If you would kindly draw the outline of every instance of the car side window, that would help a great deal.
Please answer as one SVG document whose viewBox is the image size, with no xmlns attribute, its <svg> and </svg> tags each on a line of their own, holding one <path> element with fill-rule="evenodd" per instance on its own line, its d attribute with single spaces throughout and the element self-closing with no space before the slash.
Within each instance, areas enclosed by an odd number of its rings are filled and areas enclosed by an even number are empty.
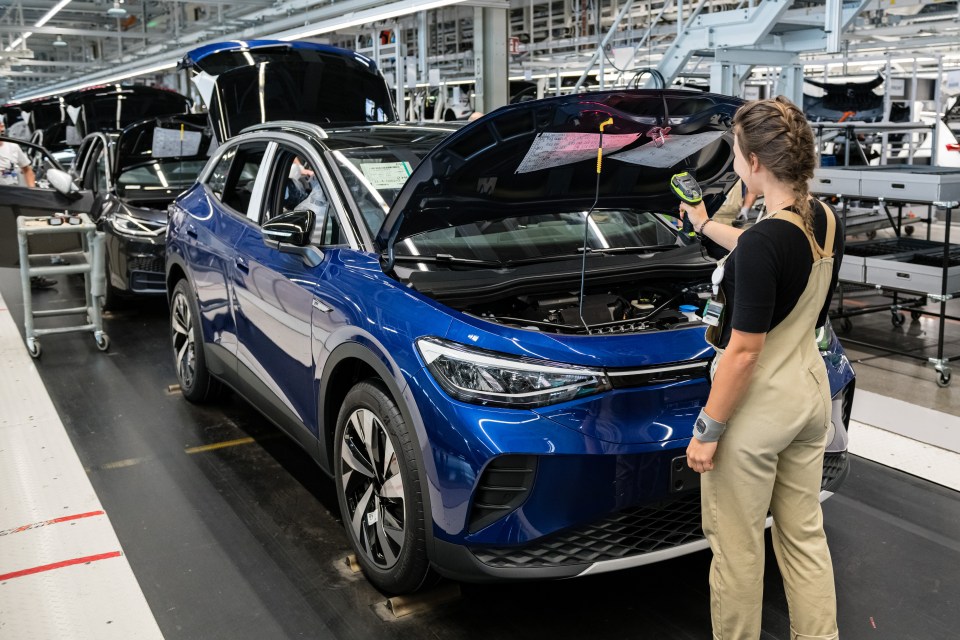
<svg viewBox="0 0 960 640">
<path fill-rule="evenodd" d="M 267 149 L 267 142 L 252 142 L 233 147 L 224 152 L 205 183 L 217 200 L 240 213 L 246 215 L 255 183 Z"/>
<path fill-rule="evenodd" d="M 254 142 L 242 144 L 227 152 L 218 164 L 211 178 L 211 182 L 216 182 L 220 165 L 227 161 L 227 156 L 231 155 L 232 159 L 226 172 L 226 177 L 219 192 L 211 184 L 211 188 L 223 203 L 241 214 L 246 214 L 252 195 L 257 176 L 262 165 L 267 146 L 267 142 Z"/>
<path fill-rule="evenodd" d="M 225 188 L 230 167 L 236 154 L 237 147 L 233 147 L 225 152 L 217 163 L 207 180 L 207 185 L 213 194 L 217 199 L 221 199 Z"/>
<path fill-rule="evenodd" d="M 311 243 L 320 246 L 340 245 L 346 242 L 334 209 L 331 205 L 329 197 L 314 167 L 306 157 L 289 148 L 281 147 L 276 156 L 276 169 L 271 180 L 270 189 L 265 208 L 261 217 L 261 224 L 279 215 L 295 211 L 310 210 L 315 214 L 315 225 Z"/>
</svg>

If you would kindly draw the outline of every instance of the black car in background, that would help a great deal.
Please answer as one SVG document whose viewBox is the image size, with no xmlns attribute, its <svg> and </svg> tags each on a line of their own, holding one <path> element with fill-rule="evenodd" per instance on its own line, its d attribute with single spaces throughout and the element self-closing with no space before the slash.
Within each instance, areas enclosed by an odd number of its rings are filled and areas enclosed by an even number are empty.
<svg viewBox="0 0 960 640">
<path fill-rule="evenodd" d="M 87 136 L 78 150 L 75 175 L 81 191 L 92 195 L 91 216 L 106 235 L 105 249 L 107 282 L 104 303 L 106 309 L 116 306 L 119 296 L 131 294 L 145 295 L 165 293 L 163 260 L 168 206 L 178 194 L 193 184 L 208 158 L 212 138 L 205 114 L 184 114 L 154 118 L 132 124 L 119 133 L 93 133 Z"/>
</svg>

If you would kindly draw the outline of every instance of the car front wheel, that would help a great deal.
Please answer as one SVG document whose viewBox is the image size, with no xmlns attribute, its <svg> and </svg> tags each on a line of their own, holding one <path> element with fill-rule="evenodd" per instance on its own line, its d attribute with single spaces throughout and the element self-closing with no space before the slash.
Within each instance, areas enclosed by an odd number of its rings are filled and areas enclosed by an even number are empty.
<svg viewBox="0 0 960 640">
<path fill-rule="evenodd" d="M 423 586 L 431 574 L 426 552 L 423 505 L 414 449 L 415 444 L 399 409 L 379 382 L 365 381 L 353 387 L 345 398 L 338 417 L 335 439 L 335 477 L 343 522 L 357 558 L 370 582 L 383 591 L 396 594 L 413 592 Z"/>
<path fill-rule="evenodd" d="M 183 397 L 192 402 L 202 402 L 214 399 L 220 393 L 221 383 L 211 376 L 206 367 L 203 350 L 202 334 L 199 324 L 199 314 L 196 310 L 196 303 L 190 286 L 184 278 L 176 284 L 171 300 L 170 323 L 170 330 L 176 373 Z"/>
</svg>

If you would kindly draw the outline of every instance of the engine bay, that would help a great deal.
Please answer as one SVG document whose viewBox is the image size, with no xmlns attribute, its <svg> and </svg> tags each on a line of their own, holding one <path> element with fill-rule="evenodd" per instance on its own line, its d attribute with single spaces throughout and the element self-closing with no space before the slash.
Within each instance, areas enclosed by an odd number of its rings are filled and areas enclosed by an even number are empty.
<svg viewBox="0 0 960 640">
<path fill-rule="evenodd" d="M 586 292 L 581 303 L 578 290 L 511 296 L 496 301 L 467 306 L 460 310 L 486 320 L 518 328 L 564 334 L 616 334 L 668 330 L 695 323 L 702 323 L 700 313 L 711 292 L 709 283 L 700 284 L 661 282 L 630 285 Z"/>
</svg>

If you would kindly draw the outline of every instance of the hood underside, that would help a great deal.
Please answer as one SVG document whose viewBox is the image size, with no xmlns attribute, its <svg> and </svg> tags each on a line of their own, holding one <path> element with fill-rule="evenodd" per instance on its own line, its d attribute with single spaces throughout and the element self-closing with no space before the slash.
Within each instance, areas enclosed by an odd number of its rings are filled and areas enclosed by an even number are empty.
<svg viewBox="0 0 960 640">
<path fill-rule="evenodd" d="M 708 212 L 718 209 L 737 178 L 733 170 L 732 117 L 743 101 L 729 96 L 674 90 L 626 90 L 579 94 L 523 103 L 501 108 L 447 138 L 420 163 L 396 199 L 376 239 L 382 250 L 399 240 L 427 231 L 510 217 L 561 205 L 568 209 L 598 207 L 626 208 L 661 213 L 676 212 L 679 202 L 669 186 L 671 176 L 687 170 L 700 182 Z M 598 181 L 597 151 L 601 144 L 601 124 L 603 159 Z"/>
</svg>

